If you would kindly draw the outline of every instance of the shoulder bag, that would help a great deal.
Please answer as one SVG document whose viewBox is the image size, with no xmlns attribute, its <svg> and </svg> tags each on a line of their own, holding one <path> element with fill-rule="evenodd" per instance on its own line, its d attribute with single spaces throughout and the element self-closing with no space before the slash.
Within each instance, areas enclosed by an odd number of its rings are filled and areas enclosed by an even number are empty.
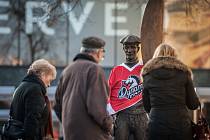
<svg viewBox="0 0 210 140">
<path fill-rule="evenodd" d="M 7 139 L 5 140 L 10 139 L 21 140 L 21 139 L 23 140 L 24 138 L 24 132 L 23 123 L 17 120 L 15 120 L 10 117 L 8 121 L 4 124 L 1 132 L 2 134 L 2 140 Z"/>
<path fill-rule="evenodd" d="M 209 125 L 206 119 L 205 118 L 204 114 L 202 112 L 201 106 L 199 106 L 200 110 L 199 118 L 198 119 L 197 123 L 195 123 L 192 121 L 191 120 L 192 130 L 193 140 L 209 140 L 210 138 L 210 132 Z"/>
</svg>

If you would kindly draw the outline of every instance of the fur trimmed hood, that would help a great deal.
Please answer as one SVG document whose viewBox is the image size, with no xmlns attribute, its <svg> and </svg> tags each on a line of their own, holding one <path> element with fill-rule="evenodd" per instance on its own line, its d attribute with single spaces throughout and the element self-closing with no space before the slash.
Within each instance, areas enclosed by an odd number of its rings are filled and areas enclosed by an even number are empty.
<svg viewBox="0 0 210 140">
<path fill-rule="evenodd" d="M 143 76 L 147 74 L 153 70 L 161 68 L 177 69 L 185 72 L 189 73 L 192 78 L 192 72 L 190 68 L 181 62 L 181 61 L 174 57 L 158 57 L 156 58 L 150 59 L 144 66 L 141 73 L 142 73 L 142 77 Z"/>
</svg>

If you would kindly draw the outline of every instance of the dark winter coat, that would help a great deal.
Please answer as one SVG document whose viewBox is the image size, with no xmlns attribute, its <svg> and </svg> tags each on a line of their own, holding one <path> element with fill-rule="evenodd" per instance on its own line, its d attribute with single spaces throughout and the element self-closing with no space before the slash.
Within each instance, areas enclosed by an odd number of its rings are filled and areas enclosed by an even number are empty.
<svg viewBox="0 0 210 140">
<path fill-rule="evenodd" d="M 144 67 L 142 71 L 144 88 L 143 93 L 143 101 L 145 109 L 149 114 L 150 119 L 149 124 L 149 131 L 150 139 L 154 139 L 155 134 L 162 135 L 168 137 L 165 139 L 172 137 L 172 139 L 187 140 L 192 139 L 191 130 L 191 120 L 190 113 L 188 109 L 192 110 L 196 109 L 199 105 L 199 101 L 194 89 L 193 83 L 191 77 L 192 77 L 192 73 L 190 69 L 180 61 L 173 57 L 159 57 L 150 60 Z"/>
<path fill-rule="evenodd" d="M 49 114 L 49 111 L 46 105 L 44 96 L 46 93 L 46 89 L 43 82 L 36 76 L 34 75 L 27 75 L 21 83 L 17 88 L 14 93 L 10 111 L 10 115 L 15 119 L 20 121 L 24 123 L 25 137 L 26 140 L 42 140 L 45 134 L 45 127 L 47 126 Z"/>
<path fill-rule="evenodd" d="M 108 87 L 103 70 L 97 63 L 96 65 L 94 58 L 86 54 L 78 54 L 75 58 L 73 63 L 64 70 L 60 79 L 56 92 L 56 102 L 54 108 L 56 113 L 61 120 L 62 117 L 62 121 L 64 136 L 64 140 L 107 140 L 110 138 L 109 134 L 111 130 L 112 123 L 112 119 L 107 113 L 106 108 L 108 93 Z M 60 114 L 62 109 L 62 115 Z"/>
</svg>

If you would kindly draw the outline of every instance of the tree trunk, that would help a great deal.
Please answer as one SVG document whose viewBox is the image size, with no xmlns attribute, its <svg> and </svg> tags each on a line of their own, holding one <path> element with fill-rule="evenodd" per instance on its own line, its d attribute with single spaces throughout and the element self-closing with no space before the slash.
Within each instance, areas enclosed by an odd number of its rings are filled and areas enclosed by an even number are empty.
<svg viewBox="0 0 210 140">
<path fill-rule="evenodd" d="M 144 64 L 150 59 L 152 58 L 154 51 L 159 44 L 162 43 L 163 37 L 163 23 L 164 5 L 164 0 L 149 0 L 146 7 L 143 18 L 141 29 L 141 34 L 142 44 L 141 44 L 143 48 L 142 49 L 142 56 Z"/>
<path fill-rule="evenodd" d="M 29 42 L 29 46 L 31 58 L 31 64 L 34 60 L 34 54 L 35 56 L 34 52 L 33 43 L 32 34 L 28 34 L 27 37 Z"/>
</svg>

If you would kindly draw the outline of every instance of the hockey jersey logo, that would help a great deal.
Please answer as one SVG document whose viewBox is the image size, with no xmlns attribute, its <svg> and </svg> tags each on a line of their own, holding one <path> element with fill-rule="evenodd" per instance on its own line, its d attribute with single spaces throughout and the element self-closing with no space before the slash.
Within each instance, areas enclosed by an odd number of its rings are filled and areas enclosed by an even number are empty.
<svg viewBox="0 0 210 140">
<path fill-rule="evenodd" d="M 127 80 L 122 80 L 122 84 L 120 85 L 122 85 L 120 89 L 118 94 L 118 98 L 122 99 L 123 98 L 131 99 L 137 95 L 138 95 L 142 92 L 143 88 L 143 86 L 138 77 L 134 75 L 132 75 L 128 77 Z"/>
</svg>

